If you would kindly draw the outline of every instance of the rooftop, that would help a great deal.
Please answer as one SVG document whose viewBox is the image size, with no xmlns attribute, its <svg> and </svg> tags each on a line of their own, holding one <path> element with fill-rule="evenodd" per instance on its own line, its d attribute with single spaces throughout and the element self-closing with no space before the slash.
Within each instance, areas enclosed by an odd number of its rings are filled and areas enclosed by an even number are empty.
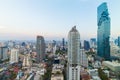
<svg viewBox="0 0 120 80">
<path fill-rule="evenodd" d="M 73 28 L 69 31 L 72 32 L 78 32 L 76 28 L 76 26 L 72 27 Z"/>
<path fill-rule="evenodd" d="M 107 61 L 103 61 L 103 63 L 106 63 L 111 65 L 115 67 L 120 66 L 120 63 Z"/>
</svg>

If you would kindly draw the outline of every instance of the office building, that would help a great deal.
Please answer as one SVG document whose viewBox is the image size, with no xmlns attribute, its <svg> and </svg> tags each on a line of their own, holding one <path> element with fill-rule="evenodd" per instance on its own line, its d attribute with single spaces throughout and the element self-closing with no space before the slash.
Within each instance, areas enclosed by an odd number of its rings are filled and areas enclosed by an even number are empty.
<svg viewBox="0 0 120 80">
<path fill-rule="evenodd" d="M 0 60 L 3 61 L 7 59 L 8 59 L 8 49 L 5 45 L 5 47 L 0 47 Z"/>
<path fill-rule="evenodd" d="M 37 62 L 42 62 L 42 61 L 45 57 L 45 44 L 44 37 L 42 36 L 37 36 L 36 51 L 37 51 Z"/>
<path fill-rule="evenodd" d="M 62 48 L 63 46 L 62 50 L 65 50 L 65 39 L 63 37 L 62 42 Z"/>
<path fill-rule="evenodd" d="M 107 6 L 107 2 L 106 4 L 105 2 L 101 4 L 97 9 L 97 23 L 98 27 L 97 36 L 97 55 L 100 57 L 105 59 L 106 60 L 110 60 L 110 38 L 109 40 L 110 36 L 110 19 Z"/>
<path fill-rule="evenodd" d="M 96 38 L 91 38 L 90 41 L 90 48 L 96 48 L 97 42 L 96 43 Z"/>
<path fill-rule="evenodd" d="M 67 72 L 68 74 L 67 77 L 68 75 L 67 80 L 80 80 L 80 35 L 76 28 L 76 26 L 74 26 L 70 31 L 68 35 L 68 72 Z"/>
<path fill-rule="evenodd" d="M 120 48 L 120 35 L 118 38 L 118 45 Z"/>
<path fill-rule="evenodd" d="M 17 63 L 18 61 L 19 50 L 17 49 L 11 49 L 10 53 L 11 51 L 10 56 L 10 64 Z"/>
<path fill-rule="evenodd" d="M 88 51 L 90 48 L 90 46 L 89 41 L 84 40 L 84 49 Z"/>
<path fill-rule="evenodd" d="M 84 49 L 80 49 L 80 62 L 81 66 L 82 66 L 87 68 L 88 66 L 88 59 L 86 53 L 85 55 L 85 50 Z"/>
<path fill-rule="evenodd" d="M 117 57 L 120 53 L 120 47 L 116 45 L 113 41 L 110 41 L 110 45 L 111 47 L 110 48 L 111 56 L 116 56 Z"/>
</svg>

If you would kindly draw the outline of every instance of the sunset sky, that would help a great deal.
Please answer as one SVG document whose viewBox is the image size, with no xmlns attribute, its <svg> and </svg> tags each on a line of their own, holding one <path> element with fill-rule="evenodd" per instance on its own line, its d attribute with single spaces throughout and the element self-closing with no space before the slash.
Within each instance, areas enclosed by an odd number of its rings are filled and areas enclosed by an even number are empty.
<svg viewBox="0 0 120 80">
<path fill-rule="evenodd" d="M 82 39 L 88 39 L 92 37 L 96 37 L 97 33 L 97 8 L 101 3 L 106 2 L 107 2 L 109 12 L 111 20 L 111 37 L 115 37 L 120 36 L 120 0 L 0 0 L 0 40 L 9 40 L 13 39 L 22 40 L 35 40 L 37 35 L 41 35 L 45 37 L 45 39 L 56 39 L 67 38 L 68 33 L 72 26 L 76 25 L 79 32 L 80 32 L 81 38 Z"/>
</svg>

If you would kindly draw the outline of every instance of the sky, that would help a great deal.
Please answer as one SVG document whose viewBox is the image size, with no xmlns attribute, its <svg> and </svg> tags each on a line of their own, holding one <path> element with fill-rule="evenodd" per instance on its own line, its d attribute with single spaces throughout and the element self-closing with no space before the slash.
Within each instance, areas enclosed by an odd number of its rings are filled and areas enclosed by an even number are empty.
<svg viewBox="0 0 120 80">
<path fill-rule="evenodd" d="M 45 37 L 45 39 L 50 40 L 54 39 L 57 40 L 64 38 L 67 38 L 68 33 L 73 26 L 76 25 L 81 37 L 81 39 L 88 39 L 96 37 L 97 33 L 97 8 L 101 3 L 106 2 L 107 2 L 109 12 L 111 20 L 111 37 L 117 38 L 117 36 L 120 36 L 120 8 L 120 0 L 0 0 L 0 40 L 14 40 L 12 39 L 19 40 L 35 40 L 37 35 L 41 35 Z"/>
</svg>

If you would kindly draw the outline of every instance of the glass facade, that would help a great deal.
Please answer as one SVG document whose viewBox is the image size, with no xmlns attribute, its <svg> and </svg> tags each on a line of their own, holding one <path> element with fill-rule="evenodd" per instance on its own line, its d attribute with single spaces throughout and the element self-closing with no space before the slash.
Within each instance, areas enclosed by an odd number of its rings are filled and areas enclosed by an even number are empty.
<svg viewBox="0 0 120 80">
<path fill-rule="evenodd" d="M 120 48 L 120 35 L 118 38 L 118 45 Z"/>
<path fill-rule="evenodd" d="M 37 49 L 37 61 L 40 62 L 45 58 L 45 41 L 43 36 L 37 36 L 36 51 Z"/>
<path fill-rule="evenodd" d="M 110 38 L 109 40 L 110 36 L 110 19 L 107 6 L 107 3 L 102 3 L 97 9 L 97 23 L 98 27 L 97 36 L 97 55 L 105 59 L 106 60 L 110 60 L 110 40 L 109 42 Z"/>
</svg>

